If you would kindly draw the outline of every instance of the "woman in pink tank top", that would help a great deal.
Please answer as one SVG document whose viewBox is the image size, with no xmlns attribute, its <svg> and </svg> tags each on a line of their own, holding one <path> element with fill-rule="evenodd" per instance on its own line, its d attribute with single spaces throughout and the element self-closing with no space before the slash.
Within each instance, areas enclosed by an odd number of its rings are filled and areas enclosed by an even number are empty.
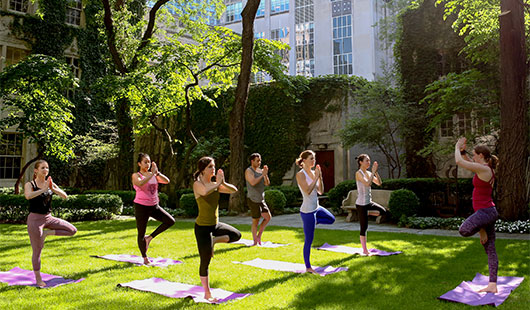
<svg viewBox="0 0 530 310">
<path fill-rule="evenodd" d="M 132 175 L 132 181 L 136 194 L 134 201 L 135 214 L 137 226 L 138 235 L 137 239 L 139 248 L 146 265 L 150 263 L 146 253 L 150 243 L 153 238 L 173 225 L 176 221 L 169 213 L 159 206 L 158 189 L 158 183 L 164 184 L 168 184 L 170 180 L 158 170 L 156 163 L 152 162 L 148 154 L 140 153 L 138 157 L 138 164 L 140 171 Z M 146 228 L 148 221 L 150 217 L 162 222 L 149 236 L 145 236 Z"/>
<path fill-rule="evenodd" d="M 471 171 L 475 173 L 473 180 L 474 189 L 472 197 L 474 213 L 460 226 L 459 231 L 462 236 L 467 237 L 479 232 L 480 236 L 480 241 L 484 248 L 488 257 L 489 275 L 489 285 L 478 292 L 486 292 L 497 293 L 497 281 L 498 259 L 495 247 L 495 223 L 498 217 L 497 211 L 493 202 L 492 196 L 493 186 L 495 178 L 494 170 L 497 164 L 498 160 L 496 156 L 492 155 L 488 147 L 484 145 L 477 145 L 473 151 L 472 162 L 468 157 L 465 150 L 466 146 L 466 138 L 460 138 L 455 146 L 455 161 L 458 166 Z"/>
</svg>

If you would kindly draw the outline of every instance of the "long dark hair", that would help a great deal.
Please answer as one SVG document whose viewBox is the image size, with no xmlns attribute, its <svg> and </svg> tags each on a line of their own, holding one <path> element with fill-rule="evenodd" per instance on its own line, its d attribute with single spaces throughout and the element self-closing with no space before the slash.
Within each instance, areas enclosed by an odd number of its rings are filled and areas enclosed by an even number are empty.
<svg viewBox="0 0 530 310">
<path fill-rule="evenodd" d="M 491 152 L 488 146 L 482 144 L 474 147 L 474 150 L 477 155 L 482 154 L 483 155 L 486 162 L 491 169 L 496 169 L 496 168 L 498 164 L 498 160 L 497 156 L 491 154 Z"/>
<path fill-rule="evenodd" d="M 361 162 L 365 161 L 363 160 L 370 157 L 366 154 L 361 154 L 356 157 L 356 158 L 358 165 L 359 170 L 361 166 Z"/>
<path fill-rule="evenodd" d="M 194 173 L 193 176 L 194 180 L 198 180 L 199 175 L 201 174 L 210 163 L 214 161 L 215 160 L 211 157 L 206 156 L 201 158 L 200 158 L 197 164 L 197 169 Z"/>
<path fill-rule="evenodd" d="M 144 153 L 139 153 L 138 156 L 137 163 L 141 163 L 144 158 L 149 158 L 150 160 L 150 156 L 148 154 Z"/>
<path fill-rule="evenodd" d="M 48 162 L 42 159 L 40 159 L 35 162 L 34 167 L 35 170 L 39 168 L 41 164 L 46 163 Z M 36 178 L 36 172 L 34 172 L 33 176 L 33 180 L 37 179 Z"/>
<path fill-rule="evenodd" d="M 301 152 L 299 156 L 296 160 L 296 164 L 301 167 L 302 167 L 303 160 L 307 159 L 310 155 L 314 155 L 312 156 L 315 157 L 315 152 L 311 150 L 306 150 L 302 152 Z"/>
</svg>

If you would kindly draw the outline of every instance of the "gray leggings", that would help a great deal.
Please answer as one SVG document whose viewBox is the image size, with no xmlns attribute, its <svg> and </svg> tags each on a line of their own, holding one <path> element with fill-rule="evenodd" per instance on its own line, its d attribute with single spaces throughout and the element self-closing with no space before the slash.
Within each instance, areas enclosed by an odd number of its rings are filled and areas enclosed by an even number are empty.
<svg viewBox="0 0 530 310">
<path fill-rule="evenodd" d="M 30 213 L 27 219 L 27 228 L 33 252 L 32 255 L 32 263 L 34 271 L 40 271 L 41 265 L 41 253 L 44 246 L 44 242 L 42 238 L 44 228 L 55 230 L 55 235 L 68 236 L 74 235 L 77 231 L 75 226 L 64 220 L 54 217 L 49 214 Z"/>
<path fill-rule="evenodd" d="M 497 282 L 498 260 L 495 245 L 495 223 L 498 217 L 497 211 L 495 207 L 491 207 L 478 210 L 464 221 L 464 223 L 460 226 L 459 231 L 462 236 L 467 237 L 474 235 L 482 228 L 486 231 L 488 240 L 483 246 L 488 257 L 489 275 L 489 282 Z"/>
</svg>

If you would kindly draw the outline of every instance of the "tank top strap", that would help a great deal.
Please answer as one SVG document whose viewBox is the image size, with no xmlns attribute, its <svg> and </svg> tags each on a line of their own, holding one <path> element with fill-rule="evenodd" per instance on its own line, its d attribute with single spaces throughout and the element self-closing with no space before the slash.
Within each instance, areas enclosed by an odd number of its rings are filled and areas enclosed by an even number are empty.
<svg viewBox="0 0 530 310">
<path fill-rule="evenodd" d="M 33 180 L 29 183 L 31 183 L 33 191 L 34 190 L 35 191 L 39 189 L 36 184 L 36 182 L 37 181 Z"/>
</svg>

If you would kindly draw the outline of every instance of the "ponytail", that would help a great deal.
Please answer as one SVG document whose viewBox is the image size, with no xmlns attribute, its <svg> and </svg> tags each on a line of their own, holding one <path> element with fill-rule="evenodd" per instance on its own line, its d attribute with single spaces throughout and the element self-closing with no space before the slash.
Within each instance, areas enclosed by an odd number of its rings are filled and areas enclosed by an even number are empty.
<svg viewBox="0 0 530 310">
<path fill-rule="evenodd" d="M 314 155 L 312 156 L 315 157 L 315 153 L 311 150 L 306 150 L 302 152 L 296 160 L 295 162 L 297 166 L 302 167 L 303 160 L 307 159 L 310 155 Z"/>
<path fill-rule="evenodd" d="M 193 177 L 194 180 L 197 181 L 200 175 L 210 163 L 214 161 L 215 160 L 211 157 L 206 156 L 201 158 L 200 158 L 197 165 L 197 170 L 194 172 Z"/>
<path fill-rule="evenodd" d="M 490 168 L 494 170 L 498 166 L 499 162 L 498 157 L 494 155 L 492 155 L 490 150 L 488 146 L 481 144 L 483 145 L 477 145 L 474 149 L 475 153 L 478 154 L 482 154 L 484 158 L 484 159 Z"/>
</svg>

